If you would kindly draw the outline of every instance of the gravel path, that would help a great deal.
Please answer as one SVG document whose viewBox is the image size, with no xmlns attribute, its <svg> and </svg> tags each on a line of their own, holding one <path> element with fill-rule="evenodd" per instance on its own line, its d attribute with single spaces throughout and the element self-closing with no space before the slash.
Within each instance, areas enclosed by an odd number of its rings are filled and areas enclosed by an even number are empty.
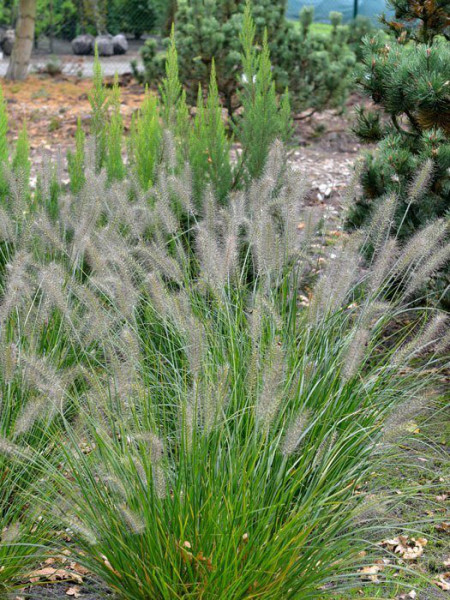
<svg viewBox="0 0 450 600">
<path fill-rule="evenodd" d="M 90 78 L 93 74 L 93 66 L 94 60 L 93 56 L 79 57 L 71 55 L 63 55 L 56 57 L 56 61 L 60 63 L 63 74 Z M 116 74 L 120 75 L 131 72 L 131 68 L 130 63 L 133 58 L 138 58 L 138 53 L 129 53 L 122 56 L 102 57 L 101 62 L 102 68 L 105 76 L 113 76 Z M 39 55 L 32 58 L 30 66 L 30 73 L 37 72 L 44 70 L 49 62 L 55 60 L 50 56 L 43 56 Z M 9 57 L 2 57 L 0 60 L 0 77 L 5 77 L 9 62 Z"/>
</svg>

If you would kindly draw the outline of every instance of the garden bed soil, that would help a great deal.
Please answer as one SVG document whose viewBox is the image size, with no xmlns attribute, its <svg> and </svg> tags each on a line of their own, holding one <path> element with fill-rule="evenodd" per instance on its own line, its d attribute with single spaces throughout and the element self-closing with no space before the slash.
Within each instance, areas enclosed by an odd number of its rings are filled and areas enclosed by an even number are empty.
<svg viewBox="0 0 450 600">
<path fill-rule="evenodd" d="M 64 158 L 68 150 L 74 146 L 74 136 L 79 118 L 84 129 L 88 132 L 91 117 L 88 95 L 92 87 L 92 80 L 63 75 L 52 77 L 45 75 L 32 75 L 24 82 L 1 82 L 7 103 L 10 122 L 10 141 L 16 140 L 23 123 L 27 124 L 33 167 L 41 162 L 46 152 L 54 156 L 60 153 Z M 351 130 L 354 105 L 362 99 L 353 94 L 340 114 L 333 110 L 327 110 L 305 119 L 295 121 L 295 134 L 289 160 L 305 175 L 308 182 L 308 199 L 313 203 L 329 207 L 332 213 L 339 209 L 341 198 L 350 178 L 354 162 L 362 147 Z M 125 128 L 129 128 L 132 115 L 141 105 L 145 91 L 129 74 L 120 76 L 121 96 L 121 107 Z M 107 84 L 112 85 L 112 78 L 106 78 Z"/>
</svg>

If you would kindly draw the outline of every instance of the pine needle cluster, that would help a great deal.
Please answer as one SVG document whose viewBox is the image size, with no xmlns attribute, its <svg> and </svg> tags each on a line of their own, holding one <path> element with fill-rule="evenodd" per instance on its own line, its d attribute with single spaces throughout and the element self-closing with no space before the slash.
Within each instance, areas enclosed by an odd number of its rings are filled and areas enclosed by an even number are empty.
<svg viewBox="0 0 450 600">
<path fill-rule="evenodd" d="M 355 131 L 362 140 L 378 144 L 376 151 L 367 153 L 361 177 L 362 191 L 349 215 L 349 225 L 359 227 L 369 220 L 386 194 L 394 194 L 398 199 L 394 217 L 393 233 L 401 240 L 409 240 L 417 230 L 438 218 L 447 219 L 450 202 L 450 106 L 448 90 L 450 55 L 448 39 L 448 3 L 437 0 L 410 1 L 394 0 L 395 20 L 383 21 L 392 34 L 388 40 L 380 34 L 366 37 L 363 52 L 364 71 L 359 79 L 360 86 L 373 101 L 375 110 L 359 110 Z M 449 302 L 449 277 L 448 268 L 431 282 L 432 287 L 445 305 Z"/>
</svg>

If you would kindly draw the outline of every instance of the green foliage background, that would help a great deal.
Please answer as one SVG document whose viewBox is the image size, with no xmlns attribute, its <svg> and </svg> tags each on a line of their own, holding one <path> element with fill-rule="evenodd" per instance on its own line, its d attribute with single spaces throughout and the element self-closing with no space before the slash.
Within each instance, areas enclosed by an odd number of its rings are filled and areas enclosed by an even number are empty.
<svg viewBox="0 0 450 600">
<path fill-rule="evenodd" d="M 99 0 L 94 11 L 94 3 L 90 0 L 37 0 L 36 36 L 51 34 L 55 37 L 70 40 L 80 33 L 85 32 L 96 34 L 100 23 L 100 28 L 113 34 L 121 32 L 131 33 L 138 37 L 164 23 L 167 8 L 165 0 Z M 17 14 L 17 0 L 6 0 L 0 4 L 0 23 L 9 26 L 13 25 Z"/>
<path fill-rule="evenodd" d="M 312 108 L 319 109 L 342 104 L 349 90 L 355 61 L 354 53 L 348 45 L 348 29 L 341 26 L 341 17 L 336 13 L 331 14 L 333 26 L 330 34 L 319 32 L 310 27 L 314 16 L 313 9 L 302 10 L 299 26 L 285 18 L 286 0 L 255 0 L 251 5 L 256 40 L 261 44 L 266 30 L 275 82 L 279 93 L 283 92 L 287 86 L 292 92 L 292 102 L 296 109 Z M 188 101 L 194 102 L 199 84 L 205 88 L 210 77 L 212 61 L 214 57 L 219 92 L 230 115 L 240 106 L 238 90 L 241 83 L 238 79 L 239 63 L 240 33 L 242 29 L 245 0 L 180 0 L 175 16 L 175 34 L 180 66 L 180 77 L 187 90 Z M 148 40 L 142 51 L 144 70 L 141 74 L 136 67 L 135 72 L 144 82 L 153 83 L 162 77 L 165 57 L 154 40 Z"/>
<path fill-rule="evenodd" d="M 375 108 L 371 110 L 359 110 L 355 131 L 364 142 L 377 143 L 377 149 L 366 154 L 361 175 L 362 192 L 350 214 L 349 224 L 358 227 L 366 223 L 379 204 L 387 195 L 394 194 L 398 199 L 395 221 L 395 232 L 400 240 L 407 240 L 423 225 L 439 217 L 448 224 L 450 205 L 450 46 L 447 29 L 449 0 L 418 1 L 393 0 L 392 4 L 396 11 L 395 20 L 384 22 L 394 35 L 388 40 L 380 34 L 367 37 L 363 50 L 363 71 L 359 79 L 360 86 L 373 101 Z M 448 288 L 450 278 L 448 274 L 436 281 L 436 292 L 444 297 L 447 305 L 450 299 Z"/>
</svg>

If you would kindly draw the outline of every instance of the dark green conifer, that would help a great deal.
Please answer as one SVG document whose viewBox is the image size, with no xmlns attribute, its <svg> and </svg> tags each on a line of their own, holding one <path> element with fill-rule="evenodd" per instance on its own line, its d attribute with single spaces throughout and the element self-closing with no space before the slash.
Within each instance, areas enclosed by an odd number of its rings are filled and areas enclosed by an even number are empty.
<svg viewBox="0 0 450 600">
<path fill-rule="evenodd" d="M 349 224 L 354 227 L 364 224 L 385 195 L 394 193 L 399 199 L 392 229 L 400 240 L 408 239 L 423 225 L 437 218 L 448 219 L 450 204 L 450 46 L 448 38 L 449 0 L 392 0 L 391 4 L 395 10 L 395 18 L 390 21 L 382 19 L 394 36 L 388 40 L 380 34 L 366 38 L 363 59 L 364 71 L 358 82 L 374 103 L 374 110 L 359 109 L 355 131 L 364 142 L 377 142 L 377 148 L 366 155 L 361 177 L 362 192 L 349 216 Z M 449 275 L 439 280 L 445 290 L 449 282 Z"/>
<path fill-rule="evenodd" d="M 319 109 L 340 104 L 348 93 L 355 57 L 347 43 L 348 29 L 341 25 L 339 13 L 332 13 L 333 28 L 331 35 L 313 32 L 309 26 L 312 22 L 313 10 L 302 10 L 300 27 L 285 18 L 286 0 L 253 0 L 250 4 L 251 15 L 255 26 L 255 40 L 261 45 L 266 30 L 275 84 L 279 94 L 289 87 L 293 106 L 300 110 L 307 108 Z M 175 18 L 175 38 L 178 55 L 180 81 L 185 87 L 188 101 L 194 105 L 199 84 L 205 90 L 210 79 L 213 58 L 215 63 L 217 86 L 223 105 L 232 116 L 241 105 L 239 91 L 242 86 L 240 67 L 241 39 L 247 0 L 179 0 Z M 149 40 L 142 49 L 144 72 L 139 72 L 135 64 L 135 73 L 141 80 L 151 83 L 162 77 L 164 53 L 159 52 L 155 40 Z M 171 38 L 165 41 L 169 53 L 173 42 Z"/>
</svg>

